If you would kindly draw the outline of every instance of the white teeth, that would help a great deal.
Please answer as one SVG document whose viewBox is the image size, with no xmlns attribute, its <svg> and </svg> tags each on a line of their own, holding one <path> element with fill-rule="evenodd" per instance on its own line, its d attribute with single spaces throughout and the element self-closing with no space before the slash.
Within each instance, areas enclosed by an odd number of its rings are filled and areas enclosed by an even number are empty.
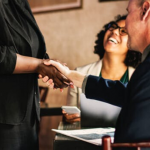
<svg viewBox="0 0 150 150">
<path fill-rule="evenodd" d="M 115 44 L 119 43 L 117 41 L 117 40 L 111 37 L 110 36 L 109 41 L 116 43 Z"/>
</svg>

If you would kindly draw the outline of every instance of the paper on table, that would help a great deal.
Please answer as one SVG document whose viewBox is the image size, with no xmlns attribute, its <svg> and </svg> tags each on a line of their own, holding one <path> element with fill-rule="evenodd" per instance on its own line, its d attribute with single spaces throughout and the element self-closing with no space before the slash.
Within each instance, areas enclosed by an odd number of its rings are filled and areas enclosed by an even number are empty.
<svg viewBox="0 0 150 150">
<path fill-rule="evenodd" d="M 96 145 L 100 146 L 101 144 L 102 146 L 102 137 L 105 135 L 109 135 L 111 137 L 112 143 L 114 139 L 114 133 L 115 129 L 113 128 L 91 128 L 93 129 L 88 129 L 72 130 L 62 130 L 52 129 L 52 131 L 68 136 L 74 138 L 90 143 Z"/>
</svg>

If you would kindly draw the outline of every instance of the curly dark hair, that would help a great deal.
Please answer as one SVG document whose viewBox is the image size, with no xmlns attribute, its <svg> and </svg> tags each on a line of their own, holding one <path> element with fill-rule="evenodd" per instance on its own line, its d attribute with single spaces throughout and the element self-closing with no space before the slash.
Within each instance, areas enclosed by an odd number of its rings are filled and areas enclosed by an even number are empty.
<svg viewBox="0 0 150 150">
<path fill-rule="evenodd" d="M 114 22 L 114 21 L 112 21 L 104 25 L 103 29 L 97 34 L 97 40 L 95 42 L 96 44 L 94 48 L 94 53 L 99 55 L 100 59 L 102 59 L 104 55 L 105 51 L 103 44 L 103 42 L 104 36 L 106 32 L 108 29 L 108 24 L 112 22 Z M 135 68 L 136 68 L 141 61 L 141 56 L 143 55 L 139 52 L 131 50 L 130 49 L 127 53 L 126 58 L 124 62 L 126 66 L 131 66 Z M 124 16 L 119 15 L 116 17 L 115 18 L 115 22 L 119 22 L 119 21 L 124 20 L 126 19 L 127 15 L 122 15 Z"/>
</svg>

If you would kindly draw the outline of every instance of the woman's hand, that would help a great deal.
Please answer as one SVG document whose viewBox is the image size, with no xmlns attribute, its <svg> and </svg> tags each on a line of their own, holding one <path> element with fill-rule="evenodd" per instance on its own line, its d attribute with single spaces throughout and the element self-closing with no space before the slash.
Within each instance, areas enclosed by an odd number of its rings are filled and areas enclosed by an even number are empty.
<svg viewBox="0 0 150 150">
<path fill-rule="evenodd" d="M 39 59 L 26 56 L 23 56 L 19 54 L 16 54 L 17 58 L 15 69 L 14 68 L 13 74 L 31 73 L 36 73 L 41 75 L 41 77 L 49 76 L 48 77 L 48 78 L 53 80 L 54 84 L 54 88 L 64 88 L 69 86 L 71 81 L 71 80 L 68 79 L 62 74 L 60 72 L 57 68 L 51 65 L 46 65 L 45 66 L 44 61 L 43 59 Z M 47 61 L 50 61 L 48 58 Z"/>
<path fill-rule="evenodd" d="M 80 120 L 80 115 L 78 114 L 69 114 L 71 115 L 67 114 L 64 110 L 62 110 L 64 121 L 68 122 L 66 123 L 70 123 L 79 122 Z"/>
<path fill-rule="evenodd" d="M 46 65 L 43 63 L 44 64 L 40 64 L 38 68 L 38 73 L 40 74 L 39 76 L 40 78 L 44 77 L 43 80 L 43 81 L 48 83 L 48 84 L 52 86 L 53 84 L 54 88 L 60 88 L 62 89 L 69 86 L 71 82 L 72 81 L 68 79 L 61 73 L 60 72 L 57 68 L 51 65 Z M 49 80 L 50 79 L 52 80 Z"/>
<path fill-rule="evenodd" d="M 50 88 L 55 88 L 53 89 L 57 88 L 54 83 L 56 81 L 52 81 L 54 80 L 52 79 L 47 76 L 42 77 L 41 73 L 40 75 L 39 73 L 39 78 L 42 79 L 43 82 L 47 84 Z M 65 77 L 65 81 L 63 81 L 64 83 L 65 84 L 71 87 L 71 88 L 75 88 L 74 87 L 72 82 L 67 82 L 66 84 L 66 79 L 67 79 L 63 74 L 59 72 L 64 79 Z M 57 60 L 55 61 L 61 63 L 61 66 L 62 65 L 66 67 L 68 69 L 69 69 L 66 65 L 66 63 L 62 63 L 60 61 Z M 60 88 L 61 93 L 63 90 L 63 88 Z M 44 60 L 45 63 L 45 61 L 48 62 L 51 60 Z M 49 63 L 45 64 L 48 66 L 49 66 Z M 70 81 L 69 78 L 68 81 Z"/>
<path fill-rule="evenodd" d="M 51 60 L 46 60 L 45 59 L 44 64 L 48 66 L 48 65 L 52 65 L 56 67 L 66 78 L 67 76 L 67 79 L 71 80 L 75 86 L 79 87 L 80 89 L 82 86 L 82 84 L 84 79 L 86 75 L 81 73 L 77 71 L 71 70 L 69 70 L 69 68 L 63 65 L 58 62 Z M 55 82 L 54 83 L 55 85 Z"/>
<path fill-rule="evenodd" d="M 69 69 L 66 65 L 57 61 L 51 60 L 44 60 L 44 64 L 48 66 L 48 65 L 52 65 L 56 67 L 64 76 L 68 77 L 71 71 Z"/>
</svg>

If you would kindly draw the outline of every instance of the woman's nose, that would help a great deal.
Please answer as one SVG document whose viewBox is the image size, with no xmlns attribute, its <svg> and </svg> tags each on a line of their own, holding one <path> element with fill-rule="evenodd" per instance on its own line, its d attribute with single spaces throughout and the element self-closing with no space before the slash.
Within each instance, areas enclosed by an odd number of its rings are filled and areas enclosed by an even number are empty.
<svg viewBox="0 0 150 150">
<path fill-rule="evenodd" d="M 112 31 L 112 32 L 117 35 L 120 35 L 119 31 L 120 33 L 119 28 L 117 28 Z"/>
</svg>

